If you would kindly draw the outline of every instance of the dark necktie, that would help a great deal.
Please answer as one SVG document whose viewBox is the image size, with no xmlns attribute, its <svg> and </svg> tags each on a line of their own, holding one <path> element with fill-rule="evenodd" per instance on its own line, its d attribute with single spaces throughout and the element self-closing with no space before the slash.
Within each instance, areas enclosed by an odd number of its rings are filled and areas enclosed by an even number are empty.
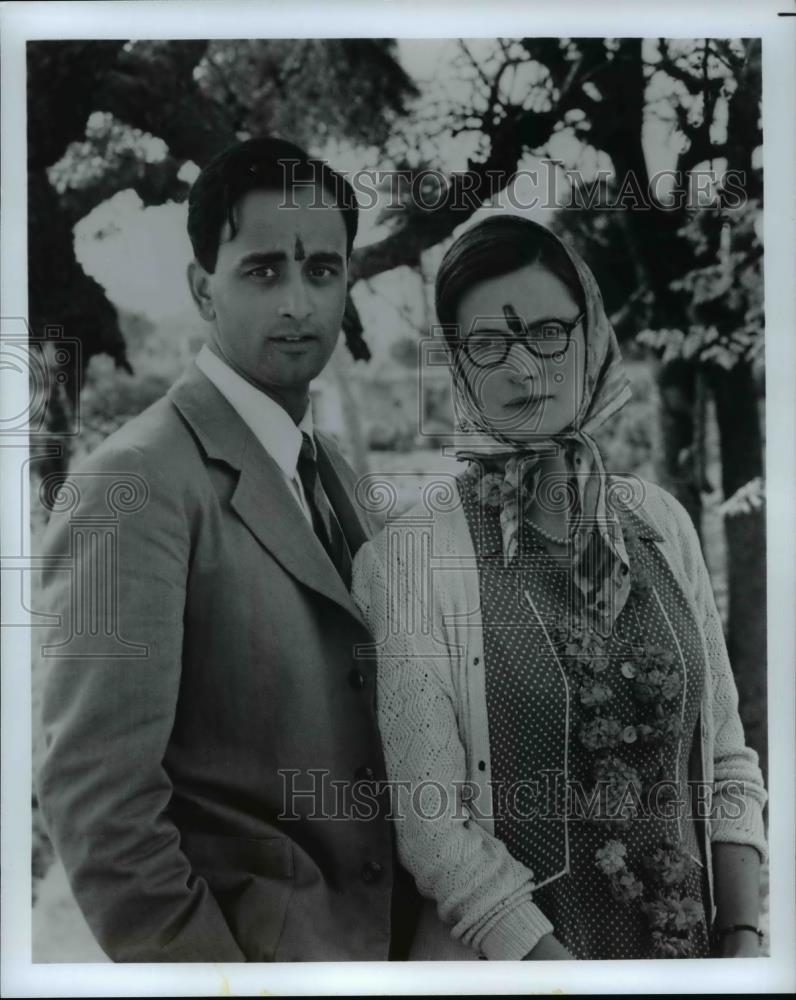
<svg viewBox="0 0 796 1000">
<path fill-rule="evenodd" d="M 302 444 L 297 463 L 297 469 L 312 516 L 314 530 L 347 587 L 351 585 L 351 555 L 340 524 L 324 492 L 319 477 L 312 443 L 308 435 L 302 431 Z"/>
</svg>

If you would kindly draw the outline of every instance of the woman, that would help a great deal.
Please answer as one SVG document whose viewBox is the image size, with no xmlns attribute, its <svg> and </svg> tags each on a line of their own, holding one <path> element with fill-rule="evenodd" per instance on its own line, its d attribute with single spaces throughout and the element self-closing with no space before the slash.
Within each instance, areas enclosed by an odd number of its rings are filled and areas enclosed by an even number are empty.
<svg viewBox="0 0 796 1000">
<path fill-rule="evenodd" d="M 436 304 L 450 359 L 458 433 L 456 456 L 468 464 L 446 492 L 443 484 L 359 551 L 354 568 L 354 595 L 378 642 L 378 707 L 388 775 L 393 785 L 399 855 L 428 902 L 410 957 L 516 959 L 747 956 L 758 953 L 759 868 L 766 851 L 762 817 L 765 794 L 755 752 L 746 747 L 719 618 L 694 527 L 682 506 L 661 488 L 633 477 L 607 475 L 592 433 L 630 398 L 617 343 L 593 276 L 577 254 L 544 228 L 519 217 L 499 216 L 473 226 L 448 249 L 436 281 Z"/>
</svg>

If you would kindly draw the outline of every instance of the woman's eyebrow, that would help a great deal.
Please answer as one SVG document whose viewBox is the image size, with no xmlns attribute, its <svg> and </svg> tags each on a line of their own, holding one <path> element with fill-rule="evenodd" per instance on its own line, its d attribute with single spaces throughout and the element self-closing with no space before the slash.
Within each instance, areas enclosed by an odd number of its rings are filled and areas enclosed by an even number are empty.
<svg viewBox="0 0 796 1000">
<path fill-rule="evenodd" d="M 503 335 L 507 332 L 505 327 L 481 325 L 477 322 L 470 330 L 468 335 L 493 334 L 499 334 Z M 510 321 L 507 317 L 507 323 L 513 332 L 522 332 L 522 325 L 517 329 L 517 323 L 523 324 L 523 320 L 518 316 L 516 321 Z M 550 317 L 531 323 L 525 323 L 525 328 L 530 328 L 536 326 L 540 322 L 548 322 L 554 318 Z M 491 322 L 496 317 L 490 317 Z M 557 323 L 561 321 L 556 319 Z"/>
<path fill-rule="evenodd" d="M 572 323 L 577 317 L 572 317 L 572 319 L 565 319 L 559 316 L 548 315 L 532 321 L 532 322 L 525 321 L 527 326 L 538 326 L 549 322 L 566 323 Z"/>
<path fill-rule="evenodd" d="M 503 306 L 503 311 L 507 324 L 512 331 L 516 333 L 522 332 L 526 328 L 539 326 L 551 322 L 559 322 L 568 323 L 572 322 L 580 316 L 580 313 L 570 320 L 565 319 L 559 316 L 551 315 L 546 315 L 530 321 L 519 316 L 514 309 L 512 305 L 508 304 Z"/>
</svg>

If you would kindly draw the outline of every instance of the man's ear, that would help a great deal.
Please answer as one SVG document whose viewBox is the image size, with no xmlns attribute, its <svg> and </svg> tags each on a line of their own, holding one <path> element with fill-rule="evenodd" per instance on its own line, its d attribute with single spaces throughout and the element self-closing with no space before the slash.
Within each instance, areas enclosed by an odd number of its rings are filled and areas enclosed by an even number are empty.
<svg viewBox="0 0 796 1000">
<path fill-rule="evenodd" d="M 214 322 L 216 315 L 210 290 L 210 276 L 198 261 L 194 259 L 189 264 L 187 270 L 187 278 L 192 297 L 203 319 L 208 322 Z"/>
</svg>

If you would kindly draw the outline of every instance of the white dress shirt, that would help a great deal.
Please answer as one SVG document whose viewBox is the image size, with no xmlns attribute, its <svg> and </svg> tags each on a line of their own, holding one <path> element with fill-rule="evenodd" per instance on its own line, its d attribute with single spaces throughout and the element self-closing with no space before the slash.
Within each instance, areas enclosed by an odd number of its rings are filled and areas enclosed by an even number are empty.
<svg viewBox="0 0 796 1000">
<path fill-rule="evenodd" d="M 279 467 L 283 474 L 293 495 L 311 526 L 312 516 L 297 469 L 297 463 L 302 443 L 302 432 L 308 435 L 315 453 L 314 429 L 311 404 L 307 406 L 306 412 L 298 425 L 278 403 L 244 379 L 205 345 L 200 350 L 196 358 L 196 364 L 228 401 L 252 431 L 262 446 Z"/>
</svg>

